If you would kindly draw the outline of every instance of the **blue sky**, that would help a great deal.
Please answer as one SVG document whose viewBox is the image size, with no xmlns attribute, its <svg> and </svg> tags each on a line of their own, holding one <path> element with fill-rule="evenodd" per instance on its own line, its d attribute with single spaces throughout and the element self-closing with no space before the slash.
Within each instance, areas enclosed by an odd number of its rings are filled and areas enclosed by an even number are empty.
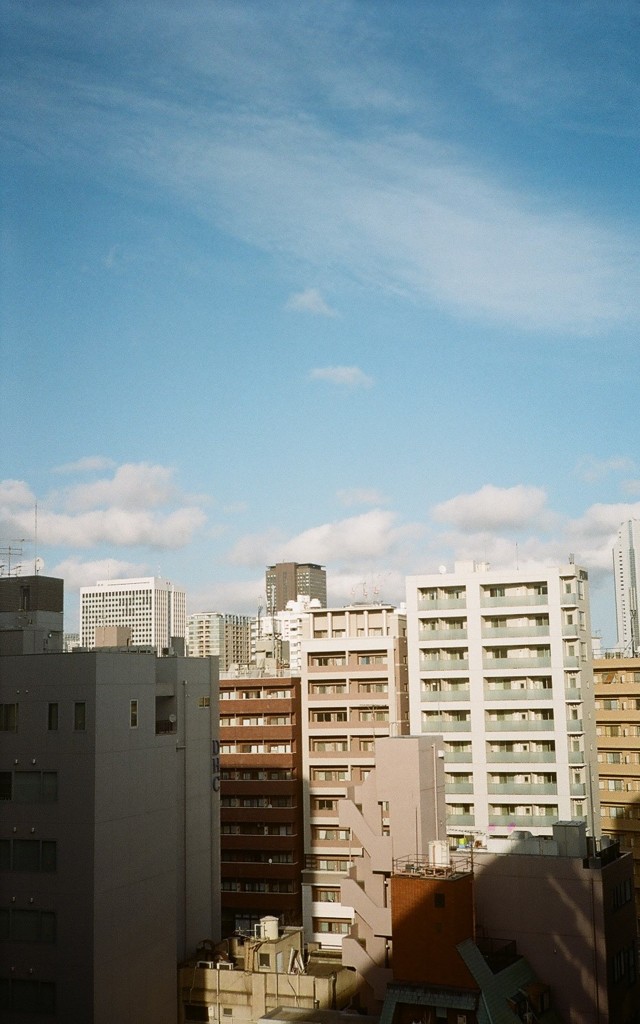
<svg viewBox="0 0 640 1024">
<path fill-rule="evenodd" d="M 38 550 L 47 572 L 65 577 L 68 630 L 77 625 L 77 588 L 108 576 L 160 573 L 187 587 L 189 609 L 255 612 L 264 590 L 264 565 L 281 558 L 326 563 L 332 602 L 369 595 L 401 601 L 405 576 L 473 557 L 499 566 L 560 564 L 571 552 L 592 571 L 594 627 L 615 642 L 610 548 L 620 520 L 640 516 L 640 467 L 638 410 L 640 79 L 637 63 L 640 12 L 636 3 L 318 2 L 37 2 L 7 2 L 1 69 L 2 178 L 0 543 L 5 548 L 21 538 L 26 571 L 34 555 L 34 504 L 38 505 Z"/>
</svg>

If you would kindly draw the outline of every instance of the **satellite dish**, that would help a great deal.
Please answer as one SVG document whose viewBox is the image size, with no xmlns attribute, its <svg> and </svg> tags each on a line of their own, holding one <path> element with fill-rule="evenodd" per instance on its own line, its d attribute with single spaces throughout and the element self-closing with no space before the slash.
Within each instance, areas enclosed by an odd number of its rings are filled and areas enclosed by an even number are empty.
<svg viewBox="0 0 640 1024">
<path fill-rule="evenodd" d="M 439 568 L 439 573 L 442 574 L 446 574 L 447 572 L 447 567 L 444 565 L 440 565 Z"/>
</svg>

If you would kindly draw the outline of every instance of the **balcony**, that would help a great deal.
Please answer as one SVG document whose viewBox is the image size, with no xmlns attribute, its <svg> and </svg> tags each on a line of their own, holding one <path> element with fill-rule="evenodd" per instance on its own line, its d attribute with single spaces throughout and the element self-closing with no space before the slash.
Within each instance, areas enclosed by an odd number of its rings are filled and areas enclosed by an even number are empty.
<svg viewBox="0 0 640 1024">
<path fill-rule="evenodd" d="M 569 625 L 562 625 L 562 636 L 567 637 L 577 637 L 579 634 L 579 628 L 577 624 L 573 624 Z"/>
<path fill-rule="evenodd" d="M 573 607 L 577 606 L 579 598 L 577 593 L 572 592 L 570 593 L 562 593 L 560 599 L 560 603 L 562 607 Z"/>
<path fill-rule="evenodd" d="M 558 821 L 557 809 L 554 809 L 554 814 L 550 815 L 527 815 L 523 814 L 503 815 L 495 815 L 489 814 L 489 826 L 495 826 L 518 827 L 520 826 L 550 827 Z"/>
<path fill-rule="evenodd" d="M 475 818 L 474 814 L 450 814 L 448 812 L 446 816 L 447 826 L 474 826 L 475 822 Z"/>
<path fill-rule="evenodd" d="M 431 630 L 421 629 L 419 632 L 419 641 L 440 641 L 451 642 L 467 640 L 467 629 L 449 629 Z"/>
<path fill-rule="evenodd" d="M 468 671 L 469 667 L 468 659 L 426 659 L 422 658 L 420 661 L 420 672 L 431 672 L 436 671 L 440 672 L 463 671 Z"/>
<path fill-rule="evenodd" d="M 465 702 L 469 700 L 470 694 L 469 689 L 459 690 L 442 690 L 440 691 L 426 690 L 421 691 L 421 702 L 460 701 Z"/>
<path fill-rule="evenodd" d="M 538 783 L 534 784 L 518 783 L 506 783 L 500 784 L 488 783 L 487 792 L 491 795 L 511 795 L 515 797 L 520 796 L 520 798 L 527 795 L 549 795 L 553 796 L 557 795 L 557 783 Z"/>
<path fill-rule="evenodd" d="M 580 660 L 579 656 L 575 655 L 566 655 L 563 660 L 563 664 L 565 668 L 576 668 L 580 667 Z"/>
<path fill-rule="evenodd" d="M 549 654 L 548 656 L 536 657 L 495 658 L 487 657 L 483 657 L 483 669 L 488 670 L 515 669 L 539 669 L 551 667 L 551 658 Z"/>
<path fill-rule="evenodd" d="M 450 763 L 472 763 L 473 759 L 472 749 L 467 751 L 445 751 L 444 756 L 444 760 L 445 764 Z"/>
<path fill-rule="evenodd" d="M 490 639 L 495 638 L 515 638 L 532 637 L 549 636 L 549 624 L 542 626 L 537 625 L 514 627 L 484 627 L 482 631 L 482 638 Z"/>
<path fill-rule="evenodd" d="M 571 796 L 578 797 L 586 797 L 586 783 L 571 783 L 570 790 Z"/>
<path fill-rule="evenodd" d="M 419 611 L 436 611 L 461 609 L 465 607 L 465 595 L 458 598 L 419 599 L 417 606 Z"/>
<path fill-rule="evenodd" d="M 581 701 L 582 698 L 581 689 L 577 688 L 571 688 L 567 687 L 565 690 L 565 701 Z"/>
<path fill-rule="evenodd" d="M 474 787 L 472 782 L 459 782 L 455 783 L 446 784 L 446 794 L 470 794 L 474 792 Z"/>
<path fill-rule="evenodd" d="M 581 733 L 584 731 L 583 727 L 583 723 L 582 719 L 571 719 L 567 721 L 567 731 L 570 733 Z"/>
<path fill-rule="evenodd" d="M 549 688 L 505 689 L 506 690 L 494 689 L 485 689 L 484 694 L 486 701 L 532 701 L 543 700 L 552 701 L 552 690 L 550 686 Z"/>
<path fill-rule="evenodd" d="M 422 726 L 422 734 L 436 733 L 467 732 L 471 732 L 471 720 L 454 721 L 438 719 L 431 719 L 427 721 L 423 719 Z"/>
<path fill-rule="evenodd" d="M 490 597 L 484 594 L 481 595 L 481 608 L 488 608 L 521 607 L 548 605 L 548 595 L 532 593 L 508 593 L 503 596 L 495 597 Z"/>
<path fill-rule="evenodd" d="M 487 753 L 487 764 L 500 763 L 523 764 L 554 763 L 556 759 L 556 755 L 555 751 L 495 751 Z"/>
<path fill-rule="evenodd" d="M 576 765 L 585 765 L 585 751 L 568 751 L 568 760 L 569 764 Z"/>
<path fill-rule="evenodd" d="M 485 722 L 485 732 L 505 731 L 507 732 L 534 731 L 554 731 L 554 719 L 525 719 L 493 720 L 487 719 Z"/>
</svg>

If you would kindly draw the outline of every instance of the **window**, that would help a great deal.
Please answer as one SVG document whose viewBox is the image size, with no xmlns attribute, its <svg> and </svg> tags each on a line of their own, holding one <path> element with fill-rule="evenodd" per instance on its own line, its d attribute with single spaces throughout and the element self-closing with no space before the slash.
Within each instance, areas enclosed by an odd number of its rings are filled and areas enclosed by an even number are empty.
<svg viewBox="0 0 640 1024">
<path fill-rule="evenodd" d="M 386 655 L 383 653 L 374 653 L 376 654 L 358 655 L 358 664 L 363 666 L 377 664 L 386 664 Z"/>
<path fill-rule="evenodd" d="M 200 708 L 210 708 L 210 696 L 202 696 L 198 698 L 198 702 L 197 706 Z"/>
<path fill-rule="evenodd" d="M 74 731 L 84 731 L 86 728 L 86 702 L 74 702 Z"/>
<path fill-rule="evenodd" d="M 348 921 L 338 920 L 330 920 L 316 919 L 314 922 L 314 930 L 319 933 L 327 934 L 348 934 L 350 929 L 350 925 Z"/>
<path fill-rule="evenodd" d="M 17 731 L 18 721 L 18 703 L 8 703 L 6 704 L 0 704 L 0 731 Z"/>
<path fill-rule="evenodd" d="M 56 983 L 40 981 L 33 979 L 23 979 L 11 977 L 2 979 L 0 983 L 0 1009 L 46 1014 L 56 1014 Z"/>
<path fill-rule="evenodd" d="M 58 731 L 59 708 L 58 702 L 48 703 L 48 722 L 47 727 L 49 731 Z"/>
<path fill-rule="evenodd" d="M 33 872 L 47 872 L 56 870 L 56 841 L 6 839 L 0 842 L 0 869 Z"/>
<path fill-rule="evenodd" d="M 55 802 L 57 798 L 57 772 L 51 771 L 16 771 L 12 772 L 0 772 L 0 800 L 10 800 L 27 803 L 46 802 Z"/>
<path fill-rule="evenodd" d="M 130 702 L 130 728 L 138 728 L 138 700 L 133 698 Z"/>
<path fill-rule="evenodd" d="M 0 908 L 0 938 L 13 941 L 52 943 L 56 940 L 56 913 L 48 911 Z"/>
</svg>

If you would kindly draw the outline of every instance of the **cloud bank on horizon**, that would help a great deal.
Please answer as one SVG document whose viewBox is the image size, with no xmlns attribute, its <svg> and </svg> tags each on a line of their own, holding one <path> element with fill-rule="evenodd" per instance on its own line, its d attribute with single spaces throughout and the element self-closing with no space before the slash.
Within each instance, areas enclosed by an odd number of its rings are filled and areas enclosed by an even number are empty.
<svg viewBox="0 0 640 1024">
<path fill-rule="evenodd" d="M 318 524 L 291 536 L 272 528 L 260 534 L 236 534 L 226 527 L 217 571 L 198 581 L 189 596 L 190 610 L 205 605 L 248 614 L 254 611 L 263 588 L 265 566 L 276 561 L 312 561 L 327 565 L 330 596 L 337 602 L 348 601 L 368 586 L 372 593 L 377 579 L 384 578 L 384 600 L 403 601 L 405 576 L 434 570 L 442 562 L 471 559 L 490 562 L 494 567 L 533 567 L 567 562 L 569 550 L 589 569 L 595 584 L 611 585 L 611 550 L 620 521 L 640 517 L 640 502 L 596 503 L 585 508 L 580 516 L 571 520 L 550 509 L 545 490 L 520 484 L 507 488 L 486 484 L 474 493 L 460 494 L 426 509 L 422 521 L 406 521 L 399 511 L 375 507 L 361 513 Z M 63 577 L 70 588 L 93 584 L 99 577 L 155 574 L 157 554 L 175 555 L 188 546 L 197 550 L 212 527 L 206 501 L 199 506 L 183 505 L 173 469 L 158 465 L 128 464 L 113 467 L 108 474 L 64 489 L 54 489 L 37 505 L 38 551 L 45 556 L 45 572 Z M 26 481 L 0 480 L 0 533 L 24 537 L 22 573 L 33 571 L 27 551 L 33 539 L 35 495 Z M 73 472 L 104 471 L 112 462 L 85 459 Z M 245 573 L 245 580 L 232 579 L 238 567 Z M 376 497 L 375 492 L 363 492 L 363 499 Z M 623 464 L 628 471 L 635 465 L 630 459 Z"/>
</svg>

